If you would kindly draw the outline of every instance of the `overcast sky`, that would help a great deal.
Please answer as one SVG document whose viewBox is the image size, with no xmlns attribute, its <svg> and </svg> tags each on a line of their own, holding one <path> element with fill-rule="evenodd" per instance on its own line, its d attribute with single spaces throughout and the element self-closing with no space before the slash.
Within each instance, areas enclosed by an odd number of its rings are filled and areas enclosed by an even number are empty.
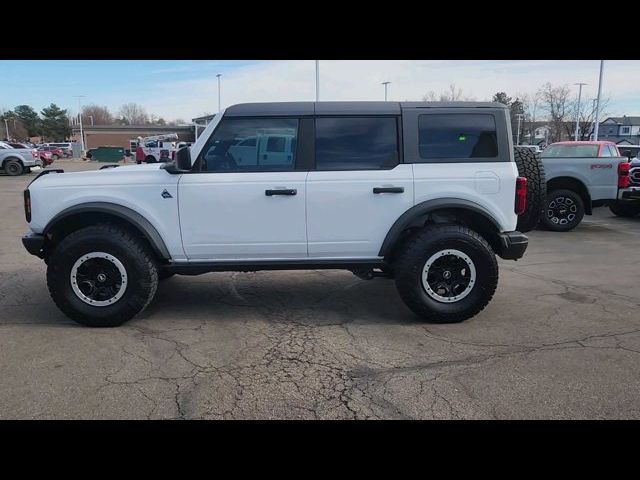
<svg viewBox="0 0 640 480">
<path fill-rule="evenodd" d="M 309 101 L 315 99 L 315 62 L 310 60 L 264 61 L 105 61 L 0 61 L 0 108 L 11 109 L 20 104 L 29 104 L 39 110 L 53 102 L 76 113 L 77 101 L 73 95 L 86 95 L 82 102 L 106 105 L 115 113 L 123 103 L 134 102 L 143 105 L 147 111 L 169 120 L 181 118 L 187 121 L 194 117 L 218 111 L 216 73 L 222 73 L 222 106 L 251 101 Z M 599 61 L 481 61 L 477 60 L 435 61 L 340 61 L 321 60 L 320 65 L 320 100 L 384 100 L 384 87 L 379 83 L 389 80 L 389 100 L 420 100 L 427 91 L 441 92 L 452 83 L 477 100 L 488 100 L 498 90 L 513 96 L 520 93 L 533 93 L 546 81 L 556 84 L 588 83 L 583 90 L 583 98 L 591 99 L 597 95 Z M 605 61 L 603 96 L 611 97 L 606 113 L 612 115 L 640 115 L 640 61 Z"/>
</svg>

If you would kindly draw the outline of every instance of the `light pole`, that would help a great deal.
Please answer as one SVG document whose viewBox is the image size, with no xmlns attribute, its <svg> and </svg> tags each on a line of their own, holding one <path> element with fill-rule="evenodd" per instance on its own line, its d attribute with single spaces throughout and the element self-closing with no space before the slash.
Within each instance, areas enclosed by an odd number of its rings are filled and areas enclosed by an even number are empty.
<svg viewBox="0 0 640 480">
<path fill-rule="evenodd" d="M 576 126 L 574 138 L 575 141 L 578 141 L 579 129 L 580 109 L 581 97 L 582 87 L 588 84 L 584 83 L 577 83 L 573 84 L 579 86 L 579 91 L 577 107 L 576 120 Z"/>
<path fill-rule="evenodd" d="M 520 130 L 521 122 L 523 115 L 523 114 L 518 113 L 520 114 L 516 114 L 516 115 L 518 119 L 517 134 L 517 138 L 516 145 L 520 145 L 520 140 L 519 142 L 520 136 Z"/>
<path fill-rule="evenodd" d="M 94 126 L 94 122 L 93 117 L 92 115 L 88 115 L 91 120 L 91 126 Z"/>
<path fill-rule="evenodd" d="M 592 121 L 591 130 L 590 139 L 593 139 L 593 136 L 595 132 L 595 115 L 594 118 Z M 594 115 L 595 112 L 597 99 L 593 97 L 592 102 L 592 110 L 591 114 Z"/>
<path fill-rule="evenodd" d="M 8 123 L 6 118 L 4 119 L 6 131 L 6 138 L 8 142 L 10 140 L 9 135 Z"/>
<path fill-rule="evenodd" d="M 83 132 L 82 116 L 81 103 L 81 98 L 85 98 L 85 95 L 76 95 L 73 97 L 78 98 L 78 106 L 79 112 L 78 114 L 80 131 L 81 149 L 82 153 L 83 151 L 84 153 L 85 147 Z"/>
<path fill-rule="evenodd" d="M 604 60 L 601 60 L 600 65 L 599 81 L 598 90 L 597 100 L 596 104 L 594 133 L 594 141 L 598 141 L 599 119 L 599 115 L 601 94 L 603 77 Z"/>
<path fill-rule="evenodd" d="M 220 77 L 223 75 L 219 73 L 216 76 L 218 80 L 218 113 L 220 113 L 221 109 L 221 82 Z"/>
<path fill-rule="evenodd" d="M 383 86 L 384 84 L 385 97 L 385 101 L 387 101 L 388 97 L 387 92 L 388 94 L 388 84 L 392 83 L 389 81 L 386 81 L 381 83 Z"/>
<path fill-rule="evenodd" d="M 315 60 L 315 99 L 317 103 L 319 100 L 319 60 Z"/>
</svg>

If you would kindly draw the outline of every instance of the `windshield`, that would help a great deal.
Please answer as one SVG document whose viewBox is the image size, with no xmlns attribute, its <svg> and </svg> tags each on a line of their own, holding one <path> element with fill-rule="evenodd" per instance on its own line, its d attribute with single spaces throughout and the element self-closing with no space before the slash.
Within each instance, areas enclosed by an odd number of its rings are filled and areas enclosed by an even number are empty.
<svg viewBox="0 0 640 480">
<path fill-rule="evenodd" d="M 556 145 L 552 145 L 543 151 L 542 156 L 543 158 L 564 157 L 597 157 L 598 149 L 598 145 L 589 144 L 585 145 L 569 144 L 565 145 L 557 144 Z"/>
</svg>

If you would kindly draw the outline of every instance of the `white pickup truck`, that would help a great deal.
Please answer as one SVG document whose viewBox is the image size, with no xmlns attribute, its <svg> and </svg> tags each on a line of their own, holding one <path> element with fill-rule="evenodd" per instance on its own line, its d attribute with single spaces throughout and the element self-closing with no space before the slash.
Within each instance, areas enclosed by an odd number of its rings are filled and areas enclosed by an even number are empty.
<svg viewBox="0 0 640 480">
<path fill-rule="evenodd" d="M 614 209 L 623 193 L 629 186 L 629 176 L 630 164 L 627 158 L 621 155 L 615 143 L 604 141 L 556 142 L 546 148 L 541 156 L 546 174 L 547 190 L 544 212 L 541 218 L 541 224 L 549 230 L 561 232 L 570 231 L 578 225 L 585 214 L 591 215 L 594 207 L 607 205 Z"/>
<path fill-rule="evenodd" d="M 30 171 L 31 168 L 37 166 L 42 167 L 42 162 L 36 149 L 24 148 L 15 148 L 5 142 L 0 142 L 0 168 L 8 175 L 13 176 L 17 176 Z"/>
</svg>

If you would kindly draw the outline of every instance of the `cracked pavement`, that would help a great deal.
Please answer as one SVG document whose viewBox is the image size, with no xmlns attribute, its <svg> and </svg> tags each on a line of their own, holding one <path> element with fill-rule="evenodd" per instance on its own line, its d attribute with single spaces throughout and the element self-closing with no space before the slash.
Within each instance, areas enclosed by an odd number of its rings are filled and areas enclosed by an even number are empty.
<svg viewBox="0 0 640 480">
<path fill-rule="evenodd" d="M 364 281 L 345 271 L 215 273 L 192 277 L 174 277 L 161 283 L 155 301 L 139 317 L 116 329 L 91 329 L 78 326 L 57 310 L 46 290 L 44 263 L 24 250 L 19 238 L 26 230 L 21 193 L 33 175 L 14 178 L 0 175 L 0 209 L 3 227 L 0 236 L 0 419 L 18 418 L 251 419 L 437 419 L 640 418 L 640 322 L 638 286 L 640 263 L 640 218 L 620 219 L 601 207 L 576 230 L 565 234 L 537 231 L 530 233 L 530 245 L 523 261 L 500 261 L 500 283 L 494 299 L 482 313 L 464 323 L 452 325 L 423 324 L 400 301 L 392 281 L 381 279 Z M 55 167 L 76 170 L 98 167 L 77 161 L 57 161 Z"/>
</svg>

